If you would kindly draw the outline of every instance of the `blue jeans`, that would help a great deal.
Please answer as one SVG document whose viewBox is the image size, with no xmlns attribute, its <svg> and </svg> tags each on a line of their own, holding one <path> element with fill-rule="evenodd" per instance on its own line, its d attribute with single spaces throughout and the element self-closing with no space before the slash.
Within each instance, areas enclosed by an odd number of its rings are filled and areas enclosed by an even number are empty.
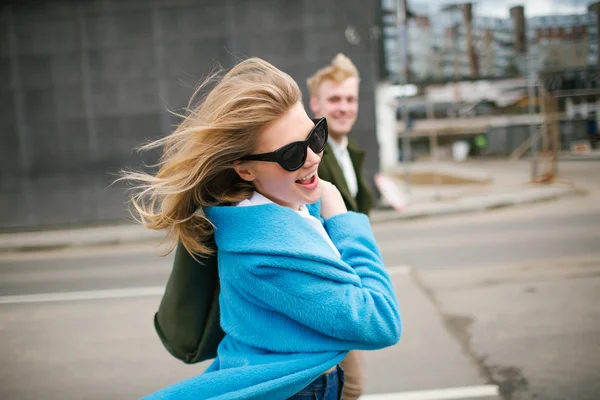
<svg viewBox="0 0 600 400">
<path fill-rule="evenodd" d="M 323 374 L 316 379 L 311 383 L 293 396 L 287 400 L 341 400 L 342 390 L 344 383 L 344 373 L 342 368 L 338 365 L 335 370 L 326 374 Z"/>
</svg>

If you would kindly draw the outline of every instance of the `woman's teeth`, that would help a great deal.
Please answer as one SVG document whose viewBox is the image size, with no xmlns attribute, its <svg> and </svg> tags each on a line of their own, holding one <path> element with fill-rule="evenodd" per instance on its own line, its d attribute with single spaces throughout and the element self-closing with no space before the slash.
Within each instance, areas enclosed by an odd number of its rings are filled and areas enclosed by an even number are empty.
<svg viewBox="0 0 600 400">
<path fill-rule="evenodd" d="M 300 182 L 302 182 L 312 178 L 316 173 L 316 171 L 307 176 L 297 180 Z"/>
</svg>

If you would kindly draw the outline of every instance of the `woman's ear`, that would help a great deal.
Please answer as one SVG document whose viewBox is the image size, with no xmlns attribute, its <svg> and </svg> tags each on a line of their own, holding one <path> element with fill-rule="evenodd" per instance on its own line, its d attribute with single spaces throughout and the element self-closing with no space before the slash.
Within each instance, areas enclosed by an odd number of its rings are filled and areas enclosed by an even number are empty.
<svg viewBox="0 0 600 400">
<path fill-rule="evenodd" d="M 252 163 L 248 162 L 244 162 L 237 160 L 232 164 L 234 164 L 234 168 L 237 174 L 244 180 L 248 182 L 251 182 L 255 180 L 255 176 L 252 170 Z"/>
</svg>

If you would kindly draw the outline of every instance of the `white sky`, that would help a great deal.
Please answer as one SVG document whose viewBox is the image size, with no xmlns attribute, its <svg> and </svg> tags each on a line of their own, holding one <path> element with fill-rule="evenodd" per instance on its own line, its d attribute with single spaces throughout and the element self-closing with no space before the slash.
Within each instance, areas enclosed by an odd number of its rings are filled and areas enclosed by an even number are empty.
<svg viewBox="0 0 600 400">
<path fill-rule="evenodd" d="M 595 1 L 591 0 L 493 0 L 471 0 L 474 4 L 474 13 L 479 16 L 485 16 L 505 18 L 509 18 L 509 9 L 514 6 L 521 5 L 525 7 L 525 12 L 527 17 L 532 17 L 536 16 L 562 14 L 566 15 L 571 14 L 580 14 L 587 13 L 587 6 Z M 416 12 L 427 10 L 434 12 L 439 10 L 444 4 L 461 3 L 469 0 L 408 0 L 408 5 L 410 9 L 413 5 Z"/>
</svg>

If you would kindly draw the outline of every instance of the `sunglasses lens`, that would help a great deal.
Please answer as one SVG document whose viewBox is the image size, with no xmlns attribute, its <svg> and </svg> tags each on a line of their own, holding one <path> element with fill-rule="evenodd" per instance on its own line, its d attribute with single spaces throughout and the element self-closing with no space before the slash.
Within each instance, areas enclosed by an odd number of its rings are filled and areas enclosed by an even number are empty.
<svg viewBox="0 0 600 400">
<path fill-rule="evenodd" d="M 326 123 L 322 123 L 316 126 L 314 131 L 312 135 L 310 146 L 314 153 L 319 153 L 323 151 L 326 143 L 327 137 L 327 127 Z"/>
<path fill-rule="evenodd" d="M 306 152 L 304 147 L 300 144 L 295 143 L 285 149 L 282 153 L 279 161 L 281 166 L 285 169 L 289 171 L 293 171 L 299 169 L 304 163 L 306 156 Z"/>
</svg>

